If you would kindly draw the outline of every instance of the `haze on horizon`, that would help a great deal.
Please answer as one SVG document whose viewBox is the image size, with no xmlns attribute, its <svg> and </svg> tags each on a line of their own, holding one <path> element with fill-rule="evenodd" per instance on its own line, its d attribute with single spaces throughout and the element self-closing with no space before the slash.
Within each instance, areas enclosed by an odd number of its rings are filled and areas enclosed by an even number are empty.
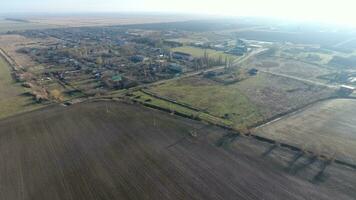
<svg viewBox="0 0 356 200">
<path fill-rule="evenodd" d="M 173 13 L 207 14 L 212 15 L 237 16 L 255 16 L 259 17 L 263 16 L 304 21 L 313 21 L 356 26 L 356 13 L 354 9 L 356 6 L 356 2 L 352 0 L 332 0 L 328 1 L 322 0 L 271 0 L 267 1 L 263 0 L 209 0 L 210 1 L 202 0 L 165 0 L 106 0 L 102 1 L 96 0 L 62 0 L 59 2 L 55 0 L 13 0 L 1 2 L 0 13 L 10 13 L 14 14 L 29 13 L 54 13 L 109 12 L 150 12 Z"/>
</svg>

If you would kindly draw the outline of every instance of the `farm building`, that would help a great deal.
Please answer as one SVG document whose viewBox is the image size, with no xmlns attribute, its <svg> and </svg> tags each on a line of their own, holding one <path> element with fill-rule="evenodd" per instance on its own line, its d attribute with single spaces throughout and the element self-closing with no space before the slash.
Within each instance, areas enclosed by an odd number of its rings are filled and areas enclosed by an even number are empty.
<svg viewBox="0 0 356 200">
<path fill-rule="evenodd" d="M 135 55 L 133 56 L 129 59 L 133 62 L 143 62 L 145 59 L 145 57 L 141 55 Z"/>
<path fill-rule="evenodd" d="M 173 58 L 182 60 L 186 60 L 190 61 L 194 59 L 193 58 L 191 54 L 180 52 L 173 52 L 172 55 Z"/>
<path fill-rule="evenodd" d="M 355 88 L 351 86 L 343 85 L 342 84 L 339 90 L 339 92 L 343 95 L 347 95 L 345 96 L 349 95 L 355 91 Z"/>
<path fill-rule="evenodd" d="M 168 69 L 173 72 L 176 73 L 182 73 L 186 70 L 185 69 L 184 67 L 180 65 L 175 63 L 172 63 L 168 65 Z"/>
</svg>

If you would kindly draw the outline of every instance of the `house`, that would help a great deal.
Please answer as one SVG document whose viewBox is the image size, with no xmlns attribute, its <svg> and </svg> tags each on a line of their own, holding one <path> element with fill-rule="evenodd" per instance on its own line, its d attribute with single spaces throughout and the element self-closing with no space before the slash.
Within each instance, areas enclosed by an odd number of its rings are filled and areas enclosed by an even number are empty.
<svg viewBox="0 0 356 200">
<path fill-rule="evenodd" d="M 117 74 L 113 76 L 112 75 L 111 80 L 114 82 L 118 82 L 122 81 L 122 76 L 118 74 Z"/>
<path fill-rule="evenodd" d="M 131 61 L 136 63 L 139 62 L 143 62 L 145 59 L 145 57 L 141 55 L 135 55 L 130 58 Z"/>
<path fill-rule="evenodd" d="M 187 53 L 179 52 L 173 52 L 172 55 L 172 57 L 176 59 L 183 60 L 192 61 L 193 59 L 192 55 Z"/>
<path fill-rule="evenodd" d="M 257 75 L 258 71 L 257 69 L 253 68 L 249 70 L 248 69 L 248 73 L 250 76 L 254 76 Z"/>
<path fill-rule="evenodd" d="M 354 92 L 352 91 L 355 91 L 355 88 L 351 86 L 343 85 L 342 84 L 339 91 L 343 94 L 347 94 L 348 95 Z"/>
<path fill-rule="evenodd" d="M 239 39 L 236 42 L 236 43 L 235 47 L 225 52 L 227 53 L 235 55 L 240 56 L 244 55 L 247 51 L 247 46 L 245 42 Z"/>
<path fill-rule="evenodd" d="M 167 68 L 172 72 L 175 73 L 182 73 L 186 70 L 185 69 L 184 67 L 180 65 L 175 63 L 170 63 L 172 64 L 169 64 Z"/>
<path fill-rule="evenodd" d="M 226 52 L 227 53 L 235 55 L 240 56 L 244 55 L 247 51 L 247 47 L 245 46 L 237 46 L 233 48 Z"/>
</svg>

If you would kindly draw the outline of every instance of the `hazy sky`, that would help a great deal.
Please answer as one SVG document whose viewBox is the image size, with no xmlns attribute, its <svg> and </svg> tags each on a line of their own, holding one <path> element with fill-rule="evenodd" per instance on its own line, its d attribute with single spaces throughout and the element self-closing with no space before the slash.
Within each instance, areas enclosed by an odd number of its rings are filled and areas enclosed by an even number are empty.
<svg viewBox="0 0 356 200">
<path fill-rule="evenodd" d="M 309 19 L 333 22 L 351 23 L 356 25 L 356 0 L 1 0 L 0 7 L 0 12 L 91 12 L 118 12 L 122 11 L 129 12 L 153 12 L 157 11 L 162 12 L 218 14 L 226 15 L 245 16 L 268 16 L 307 20 Z"/>
</svg>

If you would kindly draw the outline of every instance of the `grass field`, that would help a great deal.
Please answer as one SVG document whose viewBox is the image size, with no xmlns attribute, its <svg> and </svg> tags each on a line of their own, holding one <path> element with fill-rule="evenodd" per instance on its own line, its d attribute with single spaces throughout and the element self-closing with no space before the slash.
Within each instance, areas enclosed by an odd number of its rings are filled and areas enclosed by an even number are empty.
<svg viewBox="0 0 356 200">
<path fill-rule="evenodd" d="M 10 68 L 3 58 L 0 57 L 0 118 L 8 117 L 9 116 L 23 112 L 32 110 L 40 107 L 40 105 L 34 104 L 32 98 L 27 96 L 23 95 L 26 91 L 22 86 L 14 82 L 11 76 Z"/>
<path fill-rule="evenodd" d="M 248 66 L 252 66 L 258 69 L 274 73 L 282 74 L 295 77 L 309 80 L 313 81 L 324 82 L 317 77 L 334 72 L 331 69 L 313 64 L 300 61 L 287 58 L 275 57 L 261 57 L 259 58 L 254 58 L 249 60 L 246 65 Z"/>
<path fill-rule="evenodd" d="M 242 128 L 243 126 L 252 124 L 253 122 L 261 120 L 262 117 L 257 108 L 254 104 L 250 103 L 249 99 L 239 90 L 238 85 L 233 85 L 225 86 L 208 80 L 197 78 L 189 78 L 171 82 L 151 88 L 153 92 L 197 107 L 203 110 L 205 110 L 215 115 L 223 118 L 225 114 L 229 114 L 229 119 L 233 122 L 235 127 Z"/>
<path fill-rule="evenodd" d="M 277 115 L 297 108 L 322 98 L 325 98 L 333 94 L 333 91 L 319 86 L 309 85 L 299 81 L 263 73 L 258 75 L 234 84 L 226 85 L 220 84 L 210 80 L 199 77 L 187 78 L 168 82 L 162 85 L 155 86 L 150 88 L 151 91 L 162 96 L 171 98 L 191 105 L 207 111 L 216 116 L 228 119 L 233 122 L 235 128 L 240 129 L 252 126 L 257 123 L 264 121 Z"/>
<path fill-rule="evenodd" d="M 259 135 L 270 138 L 301 147 L 302 148 L 331 156 L 335 156 L 356 164 L 356 120 L 355 116 L 356 112 L 356 100 L 340 99 L 336 100 L 331 100 L 319 103 L 303 111 L 257 129 L 256 132 Z"/>
<path fill-rule="evenodd" d="M 181 114 L 195 118 L 199 118 L 203 121 L 213 124 L 231 127 L 234 124 L 229 120 L 220 118 L 220 117 L 213 116 L 207 113 L 203 112 L 196 111 L 186 107 L 175 104 L 168 101 L 156 98 L 141 91 L 137 91 L 132 94 L 134 95 L 132 99 L 139 102 L 150 105 L 157 106 L 164 109 L 169 110 L 173 113 L 181 113 Z"/>
<path fill-rule="evenodd" d="M 239 138 L 228 148 L 217 147 L 216 143 L 226 132 L 220 129 L 160 112 L 133 105 L 110 102 L 82 103 L 69 107 L 52 107 L 0 121 L 0 186 L 0 199 L 25 199 L 48 200 L 73 199 L 77 200 L 146 199 L 286 199 L 296 200 L 309 199 L 342 200 L 351 199 L 355 194 L 355 176 L 349 169 L 340 169 L 336 164 L 330 166 L 328 174 L 329 180 L 314 184 L 299 177 L 311 174 L 311 179 L 317 171 L 300 172 L 296 176 L 283 170 L 284 166 L 274 158 L 278 155 L 282 158 L 293 159 L 293 154 L 277 149 L 267 156 L 264 152 L 269 149 L 268 145 L 244 137 Z M 191 130 L 196 130 L 197 136 L 191 136 Z"/>
<path fill-rule="evenodd" d="M 188 46 L 181 46 L 183 47 L 179 47 L 171 49 L 171 51 L 174 51 L 186 53 L 190 54 L 194 57 L 204 57 L 205 52 L 207 52 L 208 56 L 212 58 L 217 59 L 220 57 L 223 59 L 227 58 L 225 57 L 236 59 L 240 57 L 232 55 L 231 54 L 227 54 L 221 51 L 218 51 L 210 49 L 205 49 L 196 47 Z"/>
</svg>

